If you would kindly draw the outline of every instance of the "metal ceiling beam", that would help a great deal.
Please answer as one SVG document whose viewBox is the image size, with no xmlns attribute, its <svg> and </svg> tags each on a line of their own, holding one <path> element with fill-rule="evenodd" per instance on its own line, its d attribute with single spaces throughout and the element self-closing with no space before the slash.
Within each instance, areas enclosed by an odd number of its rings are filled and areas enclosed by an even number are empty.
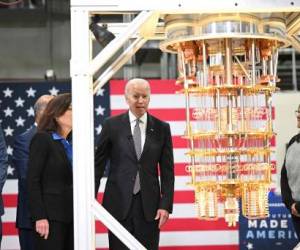
<svg viewBox="0 0 300 250">
<path fill-rule="evenodd" d="M 283 0 L 244 0 L 226 1 L 214 0 L 206 1 L 184 0 L 167 0 L 162 1 L 160 0 L 142 1 L 106 0 L 72 0 L 72 6 L 82 7 L 87 10 L 99 13 L 105 12 L 110 13 L 137 12 L 145 10 L 152 10 L 157 11 L 162 14 L 166 14 L 185 13 L 189 14 L 200 13 L 245 13 L 254 12 L 258 13 L 283 12 L 296 12 L 300 11 L 300 0 L 289 0 L 291 1 Z"/>
</svg>

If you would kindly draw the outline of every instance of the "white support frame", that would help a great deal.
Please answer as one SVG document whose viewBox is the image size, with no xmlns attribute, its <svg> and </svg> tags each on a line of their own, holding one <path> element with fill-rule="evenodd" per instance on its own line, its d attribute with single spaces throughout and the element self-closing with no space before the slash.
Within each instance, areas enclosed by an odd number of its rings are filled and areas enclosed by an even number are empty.
<svg viewBox="0 0 300 250">
<path fill-rule="evenodd" d="M 112 56 L 112 54 L 115 54 L 117 50 L 121 48 L 124 44 L 132 35 L 136 33 L 141 26 L 142 25 L 153 15 L 153 12 L 143 11 L 132 21 L 124 32 L 120 34 L 105 47 L 93 60 L 90 65 L 90 69 L 89 73 L 92 75 L 96 73 Z"/>
<path fill-rule="evenodd" d="M 137 50 L 143 46 L 143 45 L 147 40 L 139 37 L 126 49 L 124 51 L 109 67 L 105 70 L 95 82 L 94 85 L 94 93 L 97 93 L 100 88 L 123 66 L 136 52 Z"/>
<path fill-rule="evenodd" d="M 95 249 L 95 228 L 94 215 L 99 219 L 131 249 L 146 249 L 130 235 L 94 198 L 94 149 L 93 84 L 92 80 L 93 76 L 124 44 L 129 39 L 137 39 L 117 59 L 114 63 L 104 71 L 96 81 L 97 88 L 101 87 L 144 43 L 148 39 L 163 39 L 163 27 L 156 22 L 160 14 L 207 13 L 243 13 L 300 12 L 300 0 L 251 0 L 222 1 L 218 0 L 201 1 L 187 0 L 153 0 L 149 1 L 121 0 L 71 0 L 71 29 L 72 57 L 70 63 L 72 82 L 73 114 L 73 150 L 74 168 L 73 172 L 74 180 L 74 228 L 75 250 L 90 250 Z M 114 40 L 106 47 L 92 60 L 91 55 L 91 35 L 89 29 L 89 16 L 96 13 L 104 14 L 115 13 L 121 14 L 132 13 L 139 14 L 131 23 L 121 25 L 122 29 Z M 296 34 L 300 22 L 292 23 L 289 36 Z M 293 42 L 300 42 L 294 37 Z"/>
<path fill-rule="evenodd" d="M 90 34 L 88 25 L 89 21 L 89 12 L 83 9 L 79 9 L 73 8 L 71 14 L 71 38 L 73 42 L 71 47 L 72 55 L 71 62 L 72 90 L 72 105 L 74 110 L 73 115 L 73 160 L 74 164 L 73 173 L 74 199 L 74 245 L 76 250 L 85 249 L 94 249 L 95 235 L 95 227 L 94 218 L 91 212 L 91 204 L 94 199 L 94 186 L 91 182 L 94 175 L 93 161 L 94 163 L 94 145 L 93 140 L 94 136 L 93 119 L 93 107 L 92 76 L 86 72 L 91 58 L 90 53 L 91 49 Z M 77 39 L 79 34 L 82 39 Z"/>
</svg>

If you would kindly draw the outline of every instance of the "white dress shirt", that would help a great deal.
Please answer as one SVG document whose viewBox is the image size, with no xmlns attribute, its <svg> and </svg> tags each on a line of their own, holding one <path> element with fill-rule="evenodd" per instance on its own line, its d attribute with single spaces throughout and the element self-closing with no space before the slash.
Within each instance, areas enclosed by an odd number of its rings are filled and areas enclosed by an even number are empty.
<svg viewBox="0 0 300 250">
<path fill-rule="evenodd" d="M 147 113 L 143 113 L 145 114 L 139 118 L 140 120 L 139 127 L 140 125 L 141 135 L 141 146 L 142 152 L 144 146 L 146 134 L 147 118 Z M 132 136 L 133 134 L 134 129 L 136 122 L 137 118 L 129 109 L 129 118 L 131 130 Z"/>
</svg>

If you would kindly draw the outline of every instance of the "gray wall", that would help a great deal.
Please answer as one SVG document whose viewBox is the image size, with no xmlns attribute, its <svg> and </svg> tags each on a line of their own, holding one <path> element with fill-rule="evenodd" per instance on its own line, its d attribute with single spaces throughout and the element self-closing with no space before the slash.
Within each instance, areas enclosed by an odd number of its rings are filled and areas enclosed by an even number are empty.
<svg viewBox="0 0 300 250">
<path fill-rule="evenodd" d="M 40 12 L 34 17 L 35 12 L 19 13 L 12 19 L 13 14 L 7 11 L 7 16 L 3 16 L 0 8 L 0 79 L 43 79 L 47 69 L 53 69 L 57 79 L 64 79 L 70 77 L 69 68 L 69 63 L 71 56 L 70 24 L 69 15 L 54 15 L 46 11 Z M 135 60 L 130 61 L 134 64 L 128 63 L 115 74 L 112 78 L 123 78 L 123 76 L 131 77 L 135 76 L 149 78 L 176 78 L 176 68 L 173 56 L 169 54 L 164 56 L 160 59 L 153 61 L 146 60 L 136 65 Z M 93 48 L 94 54 L 98 53 L 101 49 L 95 40 Z M 145 46 L 152 46 L 153 48 L 153 42 L 149 41 Z M 157 41 L 154 46 L 158 47 Z M 152 55 L 150 51 L 147 56 Z M 170 57 L 172 59 L 170 64 Z"/>
<path fill-rule="evenodd" d="M 69 20 L 54 20 L 53 22 L 45 21 L 44 24 L 37 24 L 33 23 L 25 25 L 18 22 L 13 25 L 1 23 L 0 32 L 0 79 L 13 78 L 21 78 L 23 79 L 36 78 L 40 79 L 45 77 L 44 76 L 46 69 L 54 69 L 57 78 L 69 78 L 70 44 L 70 24 Z"/>
</svg>

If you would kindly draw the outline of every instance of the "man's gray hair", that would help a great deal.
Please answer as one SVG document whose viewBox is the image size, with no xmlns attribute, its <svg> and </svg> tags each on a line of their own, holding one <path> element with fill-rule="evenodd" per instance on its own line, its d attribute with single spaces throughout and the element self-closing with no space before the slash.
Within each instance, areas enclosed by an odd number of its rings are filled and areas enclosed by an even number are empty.
<svg viewBox="0 0 300 250">
<path fill-rule="evenodd" d="M 48 95 L 43 95 L 41 96 L 40 96 L 34 105 L 33 110 L 34 108 L 35 119 L 36 119 L 40 116 L 47 106 L 49 102 L 53 97 L 54 96 Z"/>
<path fill-rule="evenodd" d="M 125 86 L 125 90 L 124 92 L 126 97 L 128 95 L 129 87 L 134 84 L 145 84 L 147 85 L 149 90 L 149 95 L 151 91 L 150 89 L 150 85 L 148 81 L 142 78 L 132 78 L 134 79 L 130 79 L 126 84 Z"/>
</svg>

